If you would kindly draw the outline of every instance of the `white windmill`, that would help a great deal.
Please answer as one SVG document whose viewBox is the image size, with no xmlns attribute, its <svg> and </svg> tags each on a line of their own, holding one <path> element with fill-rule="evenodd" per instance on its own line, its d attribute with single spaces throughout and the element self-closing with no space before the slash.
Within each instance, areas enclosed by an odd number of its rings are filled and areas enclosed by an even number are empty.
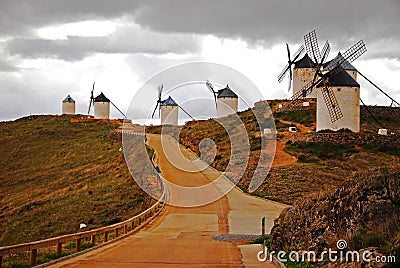
<svg viewBox="0 0 400 268">
<path fill-rule="evenodd" d="M 157 91 L 158 94 L 157 103 L 154 110 L 152 114 L 152 119 L 158 107 L 159 111 L 159 116 L 161 119 L 161 125 L 170 125 L 177 126 L 178 124 L 178 119 L 179 117 L 178 112 L 178 108 L 179 108 L 191 118 L 193 119 L 193 117 L 178 104 L 177 103 L 170 95 L 167 99 L 163 100 L 162 99 L 163 84 L 162 84 L 158 86 Z"/>
<path fill-rule="evenodd" d="M 228 84 L 227 83 L 226 87 L 219 90 L 218 91 L 214 90 L 214 86 L 211 82 L 207 80 L 206 85 L 209 90 L 213 94 L 217 112 L 217 118 L 225 117 L 231 114 L 237 113 L 238 109 L 238 95 L 231 90 Z"/>
</svg>

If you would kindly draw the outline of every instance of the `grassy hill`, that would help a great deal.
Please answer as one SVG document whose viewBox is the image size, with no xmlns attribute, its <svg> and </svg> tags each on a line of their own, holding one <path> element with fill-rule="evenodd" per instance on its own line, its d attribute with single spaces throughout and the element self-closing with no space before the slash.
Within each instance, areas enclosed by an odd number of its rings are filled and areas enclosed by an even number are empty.
<svg viewBox="0 0 400 268">
<path fill-rule="evenodd" d="M 115 131 L 116 125 L 104 122 L 70 123 L 71 116 L 29 116 L 10 122 L 0 122 L 0 153 L 1 157 L 0 176 L 0 245 L 9 245 L 42 239 L 79 231 L 79 223 L 85 223 L 88 230 L 111 224 L 128 218 L 144 210 L 152 201 L 144 194 L 131 177 L 125 163 L 123 153 L 118 151 L 121 146 L 120 135 Z"/>
<path fill-rule="evenodd" d="M 254 194 L 263 197 L 289 204 L 293 204 L 301 198 L 310 194 L 332 190 L 352 179 L 355 174 L 368 173 L 371 169 L 391 166 L 395 168 L 400 168 L 400 158 L 397 138 L 393 136 L 385 138 L 381 137 L 384 142 L 381 144 L 379 139 L 375 140 L 378 127 L 369 114 L 362 110 L 361 117 L 362 132 L 358 134 L 345 132 L 323 134 L 331 139 L 313 141 L 313 135 L 320 139 L 320 135 L 308 131 L 315 130 L 315 110 L 310 109 L 274 114 L 274 118 L 278 135 L 278 142 L 283 144 L 283 151 L 296 157 L 298 162 L 287 165 L 272 167 L 265 181 Z M 216 157 L 211 165 L 217 169 L 223 171 L 228 163 L 230 155 L 229 137 L 221 126 L 212 120 L 188 122 L 182 129 L 180 133 L 180 142 L 200 155 L 199 142 L 205 138 L 212 138 L 216 144 L 217 150 Z M 252 110 L 240 112 L 239 116 L 245 124 L 251 147 L 250 159 L 245 173 L 238 186 L 246 190 L 252 177 L 260 152 L 260 135 Z M 400 130 L 400 118 L 395 116 L 381 114 L 379 119 L 389 124 L 396 131 Z M 287 132 L 289 126 L 296 125 L 300 131 L 294 135 Z M 306 135 L 308 139 L 302 140 Z"/>
<path fill-rule="evenodd" d="M 364 109 L 361 114 L 361 132 L 356 134 L 345 130 L 336 132 L 315 133 L 315 109 L 304 110 L 275 114 L 275 121 L 277 132 L 277 146 L 278 150 L 296 157 L 297 161 L 289 162 L 285 165 L 273 165 L 267 177 L 254 194 L 266 198 L 293 205 L 288 209 L 284 210 L 276 221 L 269 237 L 273 250 L 313 250 L 318 253 L 328 246 L 334 249 L 338 239 L 346 239 L 350 249 L 359 250 L 371 247 L 375 248 L 375 254 L 394 255 L 399 259 L 400 245 L 400 214 L 399 199 L 400 141 L 397 135 L 377 136 L 377 129 L 381 127 Z M 225 130 L 212 120 L 197 122 L 189 122 L 180 130 L 180 142 L 200 155 L 199 142 L 205 138 L 211 138 L 216 143 L 217 153 L 211 165 L 222 172 L 228 163 L 230 155 L 229 138 Z M 251 110 L 238 113 L 245 125 L 252 148 L 248 165 L 244 175 L 238 184 L 243 190 L 247 190 L 259 157 L 260 133 Z M 400 111 L 385 112 L 382 108 L 381 113 L 375 117 L 392 131 L 400 135 L 400 117 L 395 115 Z M 296 126 L 299 132 L 295 133 L 288 132 L 288 126 Z M 314 267 L 309 264 L 299 263 L 296 267 Z M 397 263 L 390 267 L 399 267 Z"/>
</svg>

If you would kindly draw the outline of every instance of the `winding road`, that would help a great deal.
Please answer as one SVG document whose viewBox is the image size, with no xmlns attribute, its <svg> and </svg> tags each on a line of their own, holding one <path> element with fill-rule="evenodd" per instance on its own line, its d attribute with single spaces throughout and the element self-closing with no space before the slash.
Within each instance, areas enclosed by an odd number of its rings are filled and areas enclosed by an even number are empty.
<svg viewBox="0 0 400 268">
<path fill-rule="evenodd" d="M 167 205 L 158 217 L 154 219 L 151 223 L 136 233 L 124 239 L 78 256 L 55 264 L 49 267 L 187 267 L 276 267 L 273 263 L 266 262 L 262 263 L 257 260 L 257 254 L 262 245 L 248 245 L 245 240 L 261 233 L 261 218 L 266 216 L 266 228 L 268 234 L 272 227 L 273 221 L 286 206 L 276 202 L 261 199 L 245 194 L 235 187 L 228 194 L 211 203 L 197 207 L 180 207 Z M 165 179 L 177 185 L 184 186 L 197 186 L 206 185 L 220 177 L 221 173 L 211 168 L 207 168 L 201 171 L 195 172 L 200 167 L 187 160 L 195 158 L 192 153 L 182 148 L 175 150 L 179 146 L 174 139 L 168 137 L 162 145 L 160 135 L 149 135 L 149 144 L 157 151 L 159 166 Z M 208 187 L 203 197 L 220 191 L 229 184 L 225 178 L 225 183 L 218 183 L 212 187 Z M 171 198 L 183 198 L 171 189 Z M 176 167 L 177 166 L 185 166 L 186 171 Z M 193 196 L 190 198 L 202 198 L 202 196 Z M 174 159 L 172 163 L 167 159 Z"/>
</svg>

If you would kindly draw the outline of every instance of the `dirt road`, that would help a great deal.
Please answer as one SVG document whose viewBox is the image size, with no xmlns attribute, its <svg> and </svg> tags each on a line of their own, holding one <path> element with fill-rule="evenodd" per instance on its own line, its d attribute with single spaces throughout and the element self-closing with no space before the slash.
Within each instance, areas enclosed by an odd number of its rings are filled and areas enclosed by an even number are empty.
<svg viewBox="0 0 400 268">
<path fill-rule="evenodd" d="M 240 190 L 235 188 L 226 195 L 212 203 L 197 207 L 186 207 L 166 206 L 163 212 L 153 222 L 137 233 L 120 241 L 54 265 L 50 267 L 184 267 L 188 266 L 201 267 L 207 266 L 214 267 L 274 267 L 273 263 L 261 263 L 257 261 L 257 252 L 261 249 L 261 245 L 247 245 L 236 239 L 253 235 L 261 235 L 261 217 L 267 217 L 267 233 L 271 229 L 273 221 L 285 206 L 275 202 L 263 200 L 243 194 Z M 172 149 L 177 146 L 172 138 L 168 142 L 170 146 L 164 146 L 164 152 L 158 135 L 149 135 L 149 143 L 158 152 L 158 161 L 164 177 L 177 185 L 194 186 L 206 185 L 221 175 L 210 167 L 200 172 L 192 172 L 200 168 L 186 160 L 194 157 L 184 150 L 182 154 Z M 216 186 L 207 188 L 203 195 L 212 195 L 226 187 L 225 182 L 219 182 Z M 171 190 L 172 198 L 189 198 L 191 197 L 178 195 Z M 173 159 L 173 164 L 168 161 L 167 154 L 169 159 Z M 182 165 L 188 170 L 181 170 Z"/>
</svg>

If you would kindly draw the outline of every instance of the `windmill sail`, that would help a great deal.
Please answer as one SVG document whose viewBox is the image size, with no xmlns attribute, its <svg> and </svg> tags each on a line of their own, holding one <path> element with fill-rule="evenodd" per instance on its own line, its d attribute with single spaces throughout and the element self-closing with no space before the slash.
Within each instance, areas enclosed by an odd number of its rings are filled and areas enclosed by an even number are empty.
<svg viewBox="0 0 400 268">
<path fill-rule="evenodd" d="M 293 78 L 292 70 L 292 66 L 297 60 L 304 52 L 305 50 L 303 45 L 300 46 L 300 47 L 293 56 L 293 59 L 291 59 L 289 46 L 286 42 L 287 54 L 288 58 L 288 62 L 282 70 L 280 74 L 278 76 L 278 81 L 281 82 L 282 82 L 285 77 L 289 74 L 288 89 L 289 92 L 291 87 L 291 82 Z"/>
<path fill-rule="evenodd" d="M 161 107 L 160 104 L 162 103 L 161 98 L 162 98 L 163 84 L 162 84 L 158 86 L 157 89 L 158 96 L 156 105 L 154 110 L 152 114 L 152 118 L 153 118 L 155 113 L 158 107 L 159 111 L 159 117 L 160 115 L 160 111 Z"/>
<path fill-rule="evenodd" d="M 297 107 L 301 99 L 311 94 L 317 85 L 323 83 L 323 87 L 322 91 L 323 97 L 328 109 L 331 120 L 331 122 L 335 122 L 343 116 L 336 98 L 330 89 L 329 84 L 329 80 L 342 71 L 347 64 L 349 64 L 366 52 L 366 48 L 364 42 L 361 40 L 351 47 L 344 53 L 342 58 L 338 58 L 328 63 L 326 67 L 329 71 L 323 75 L 321 68 L 330 50 L 330 47 L 327 41 L 324 47 L 322 55 L 320 53 L 316 36 L 314 29 L 313 31 L 304 36 L 307 53 L 316 60 L 316 71 L 314 77 L 314 79 L 307 84 L 298 92 L 291 97 L 293 101 L 288 106 L 289 110 Z"/>
<path fill-rule="evenodd" d="M 94 100 L 94 94 L 93 96 L 94 92 L 95 82 L 93 82 L 91 93 L 89 105 L 88 110 L 88 114 L 90 114 L 90 110 L 93 102 Z"/>
<path fill-rule="evenodd" d="M 214 96 L 214 100 L 216 108 L 217 108 L 217 96 L 218 92 L 214 90 L 214 87 L 212 83 L 208 80 L 206 82 L 207 89 L 208 88 L 213 95 Z"/>
</svg>

